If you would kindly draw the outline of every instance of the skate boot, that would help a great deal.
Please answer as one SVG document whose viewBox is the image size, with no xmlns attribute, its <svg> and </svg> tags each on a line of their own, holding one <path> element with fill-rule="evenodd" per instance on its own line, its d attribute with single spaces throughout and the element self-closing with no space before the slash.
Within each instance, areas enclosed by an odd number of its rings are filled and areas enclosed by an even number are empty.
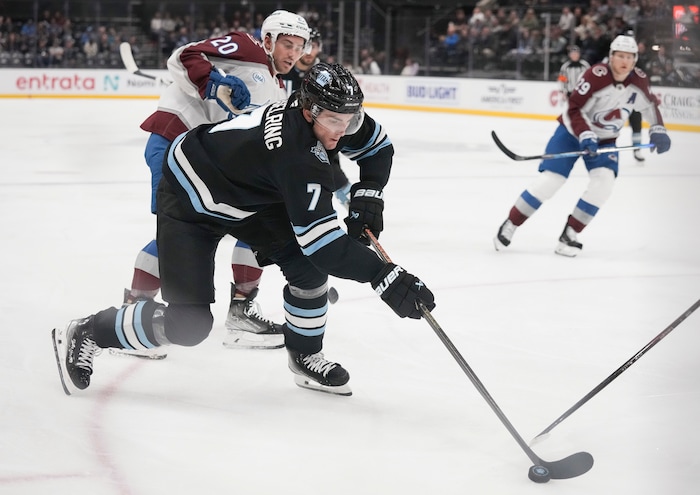
<svg viewBox="0 0 700 495">
<path fill-rule="evenodd" d="M 559 239 L 559 243 L 555 250 L 555 253 L 563 256 L 574 257 L 580 253 L 582 249 L 582 244 L 577 241 L 577 233 L 570 225 L 566 225 Z"/>
<path fill-rule="evenodd" d="M 499 228 L 498 232 L 496 236 L 493 240 L 495 249 L 498 251 L 503 249 L 510 244 L 515 231 L 518 228 L 508 218 Z"/>
<path fill-rule="evenodd" d="M 98 347 L 93 339 L 93 316 L 78 320 L 72 320 L 64 330 L 53 329 L 52 336 L 56 361 L 58 366 L 59 376 L 65 393 L 69 395 L 85 389 L 90 385 L 90 380 L 93 369 L 93 362 L 94 356 L 100 354 L 102 349 Z"/>
<path fill-rule="evenodd" d="M 289 367 L 295 376 L 295 383 L 300 387 L 334 394 L 347 396 L 352 395 L 352 391 L 347 384 L 349 380 L 349 373 L 338 363 L 332 362 L 325 359 L 323 353 L 319 352 L 314 354 L 303 354 L 288 348 L 289 360 Z"/>
<path fill-rule="evenodd" d="M 161 347 L 151 348 L 153 349 L 141 350 L 134 350 L 118 348 L 109 348 L 109 354 L 117 356 L 124 356 L 135 357 L 144 359 L 161 360 L 167 357 L 167 352 Z M 123 305 L 133 304 L 139 301 L 150 300 L 153 298 L 145 296 L 133 296 L 129 289 L 124 289 L 124 301 Z"/>
<path fill-rule="evenodd" d="M 247 298 L 235 297 L 235 285 L 231 283 L 231 291 L 232 297 L 228 314 L 225 324 L 228 331 L 224 338 L 223 345 L 228 348 L 255 349 L 276 349 L 284 347 L 283 327 L 263 317 L 258 303 L 253 300 L 257 294 L 258 288 L 254 289 Z"/>
</svg>

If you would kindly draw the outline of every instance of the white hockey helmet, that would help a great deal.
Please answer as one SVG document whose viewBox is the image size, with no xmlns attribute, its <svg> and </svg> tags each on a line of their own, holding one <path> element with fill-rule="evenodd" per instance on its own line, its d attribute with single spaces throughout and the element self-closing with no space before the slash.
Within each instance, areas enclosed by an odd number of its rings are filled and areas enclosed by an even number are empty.
<svg viewBox="0 0 700 495">
<path fill-rule="evenodd" d="M 630 53 L 634 54 L 636 63 L 638 57 L 638 46 L 636 41 L 633 37 L 624 35 L 619 35 L 611 42 L 609 54 L 611 58 L 614 51 L 618 51 Z"/>
<path fill-rule="evenodd" d="M 261 29 L 261 36 L 263 40 L 269 35 L 271 38 L 272 45 L 270 52 L 274 51 L 274 45 L 279 35 L 287 35 L 301 37 L 304 41 L 304 53 L 309 53 L 311 50 L 311 44 L 310 39 L 311 35 L 311 31 L 306 21 L 303 17 L 291 12 L 284 10 L 276 10 L 263 21 Z"/>
</svg>

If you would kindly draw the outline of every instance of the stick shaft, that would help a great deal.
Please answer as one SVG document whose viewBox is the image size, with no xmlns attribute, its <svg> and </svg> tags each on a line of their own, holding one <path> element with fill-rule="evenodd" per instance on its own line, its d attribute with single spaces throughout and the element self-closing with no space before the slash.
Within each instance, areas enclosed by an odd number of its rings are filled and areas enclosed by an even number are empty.
<svg viewBox="0 0 700 495">
<path fill-rule="evenodd" d="M 601 391 L 627 369 L 642 357 L 647 352 L 669 334 L 682 322 L 690 316 L 700 305 L 700 299 L 692 305 L 682 314 L 627 361 L 599 384 L 564 413 L 535 437 L 536 438 L 548 433 L 560 423 L 568 417 Z"/>
<path fill-rule="evenodd" d="M 442 329 L 426 306 L 419 300 L 418 306 L 424 318 L 450 353 L 478 391 L 488 404 L 531 461 L 537 465 L 544 463 L 527 444 L 508 419 L 456 347 Z M 388 263 L 392 262 L 389 256 L 369 229 L 365 229 L 365 234 L 368 238 L 372 246 L 384 262 Z"/>
<path fill-rule="evenodd" d="M 584 156 L 590 153 L 586 150 L 580 150 L 558 153 L 548 153 L 537 155 L 525 156 L 516 154 L 513 151 L 506 147 L 493 130 L 491 134 L 494 141 L 501 151 L 510 158 L 517 161 L 542 160 Z M 598 154 L 622 151 L 630 151 L 647 148 L 654 148 L 653 144 L 647 143 L 649 144 L 639 144 L 631 146 L 615 147 L 605 147 L 599 148 L 597 152 Z"/>
</svg>

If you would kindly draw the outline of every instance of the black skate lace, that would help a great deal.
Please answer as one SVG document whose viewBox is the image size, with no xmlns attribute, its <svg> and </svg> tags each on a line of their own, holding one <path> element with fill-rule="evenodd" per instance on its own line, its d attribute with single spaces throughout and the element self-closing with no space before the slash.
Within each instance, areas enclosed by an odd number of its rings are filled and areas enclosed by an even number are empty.
<svg viewBox="0 0 700 495">
<path fill-rule="evenodd" d="M 325 378 L 329 372 L 337 366 L 337 364 L 326 360 L 325 361 L 323 353 L 315 353 L 317 354 L 308 355 L 303 357 L 302 361 L 310 371 L 322 374 Z"/>
<path fill-rule="evenodd" d="M 76 366 L 92 371 L 92 364 L 94 356 L 100 354 L 102 350 L 92 339 L 86 338 L 83 342 L 80 349 L 76 362 Z"/>
</svg>

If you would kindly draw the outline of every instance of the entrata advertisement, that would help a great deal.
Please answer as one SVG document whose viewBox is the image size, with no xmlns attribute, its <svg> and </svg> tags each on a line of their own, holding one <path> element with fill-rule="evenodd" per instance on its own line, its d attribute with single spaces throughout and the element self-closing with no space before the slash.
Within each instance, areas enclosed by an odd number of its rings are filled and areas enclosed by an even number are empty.
<svg viewBox="0 0 700 495">
<path fill-rule="evenodd" d="M 160 83 L 153 80 L 133 75 L 123 70 L 91 70 L 69 69 L 3 69 L 0 73 L 0 97 L 111 97 L 158 97 L 161 88 Z"/>
</svg>

